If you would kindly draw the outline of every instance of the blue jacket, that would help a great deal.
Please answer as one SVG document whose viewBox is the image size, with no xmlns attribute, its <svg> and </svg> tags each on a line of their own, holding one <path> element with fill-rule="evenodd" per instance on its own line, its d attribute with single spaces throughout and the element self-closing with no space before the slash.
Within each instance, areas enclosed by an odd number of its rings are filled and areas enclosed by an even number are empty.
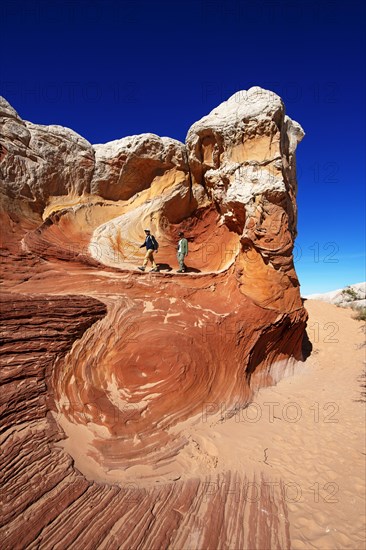
<svg viewBox="0 0 366 550">
<path fill-rule="evenodd" d="M 139 247 L 141 248 L 145 246 L 148 251 L 149 249 L 154 250 L 154 238 L 152 235 L 148 235 L 145 240 L 145 242 Z"/>
</svg>

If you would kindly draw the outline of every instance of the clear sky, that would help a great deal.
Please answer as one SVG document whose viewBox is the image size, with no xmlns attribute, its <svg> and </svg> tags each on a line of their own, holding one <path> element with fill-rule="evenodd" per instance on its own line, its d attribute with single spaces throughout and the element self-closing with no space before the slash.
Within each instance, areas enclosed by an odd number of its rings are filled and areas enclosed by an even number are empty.
<svg viewBox="0 0 366 550">
<path fill-rule="evenodd" d="M 257 85 L 273 90 L 284 99 L 288 115 L 303 125 L 306 136 L 298 148 L 299 190 L 298 198 L 299 218 L 295 258 L 303 294 L 326 291 L 365 280 L 365 33 L 365 4 L 360 1 L 338 1 L 206 0 L 124 1 L 102 0 L 2 0 L 0 9 L 1 35 L 0 93 L 10 102 L 23 118 L 36 123 L 69 126 L 93 143 L 100 143 L 138 133 L 150 132 L 184 141 L 189 126 L 238 90 Z"/>
</svg>

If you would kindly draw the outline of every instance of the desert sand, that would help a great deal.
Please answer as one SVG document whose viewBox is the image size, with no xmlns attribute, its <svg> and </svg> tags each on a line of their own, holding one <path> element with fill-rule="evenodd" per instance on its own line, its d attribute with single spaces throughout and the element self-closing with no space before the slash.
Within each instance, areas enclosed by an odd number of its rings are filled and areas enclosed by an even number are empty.
<svg viewBox="0 0 366 550">
<path fill-rule="evenodd" d="M 352 318 L 352 312 L 314 300 L 307 300 L 305 306 L 309 313 L 308 333 L 312 347 L 311 355 L 302 363 L 295 365 L 294 372 L 277 383 L 274 387 L 261 389 L 247 410 L 216 424 L 210 434 L 205 433 L 209 443 L 217 445 L 218 467 L 260 472 L 273 484 L 273 490 L 278 492 L 281 480 L 287 489 L 285 495 L 288 510 L 291 544 L 293 550 L 318 549 L 361 549 L 365 547 L 365 402 L 361 394 L 362 374 L 365 368 L 365 324 Z"/>
</svg>

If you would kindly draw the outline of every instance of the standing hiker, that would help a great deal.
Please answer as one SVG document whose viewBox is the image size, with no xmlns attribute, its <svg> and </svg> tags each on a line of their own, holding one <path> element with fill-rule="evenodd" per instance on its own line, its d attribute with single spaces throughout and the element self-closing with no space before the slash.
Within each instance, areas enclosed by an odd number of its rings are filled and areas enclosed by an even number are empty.
<svg viewBox="0 0 366 550">
<path fill-rule="evenodd" d="M 184 263 L 185 258 L 188 254 L 188 242 L 186 238 L 184 238 L 184 233 L 179 231 L 178 235 L 180 238 L 177 248 L 177 256 L 180 268 L 177 272 L 182 273 L 186 271 L 186 267 Z"/>
<path fill-rule="evenodd" d="M 146 247 L 146 252 L 143 264 L 143 266 L 137 268 L 140 270 L 145 271 L 148 261 L 150 261 L 152 265 L 151 271 L 156 272 L 158 271 L 157 265 L 156 265 L 153 254 L 158 251 L 158 244 L 154 236 L 150 234 L 150 230 L 145 228 L 145 242 L 139 247 L 141 248 Z"/>
</svg>

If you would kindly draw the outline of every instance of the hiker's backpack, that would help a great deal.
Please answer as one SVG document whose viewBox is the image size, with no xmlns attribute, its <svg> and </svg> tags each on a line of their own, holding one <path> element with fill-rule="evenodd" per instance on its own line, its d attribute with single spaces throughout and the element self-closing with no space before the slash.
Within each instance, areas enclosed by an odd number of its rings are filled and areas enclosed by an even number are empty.
<svg viewBox="0 0 366 550">
<path fill-rule="evenodd" d="M 154 250 L 155 251 L 157 251 L 159 247 L 159 243 L 158 242 L 152 234 L 151 237 Z"/>
</svg>

